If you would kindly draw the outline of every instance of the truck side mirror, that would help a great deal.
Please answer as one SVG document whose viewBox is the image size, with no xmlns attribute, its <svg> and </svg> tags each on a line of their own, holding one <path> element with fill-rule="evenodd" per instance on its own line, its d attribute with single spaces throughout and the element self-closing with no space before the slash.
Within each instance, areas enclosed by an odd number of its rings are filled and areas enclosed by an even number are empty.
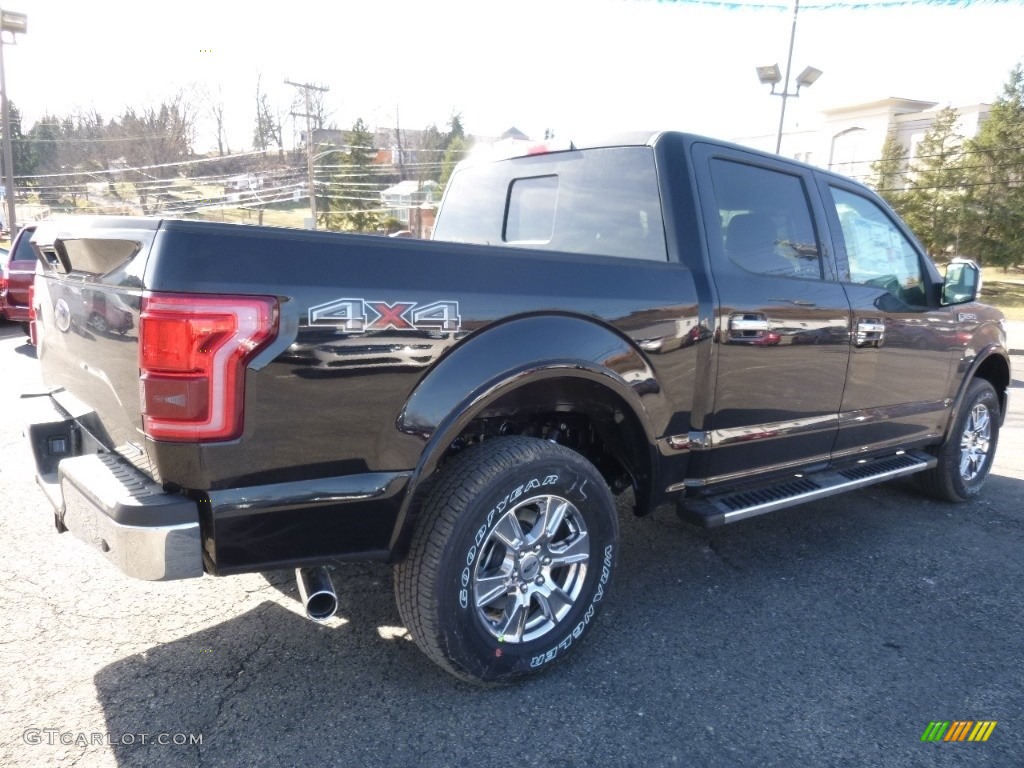
<svg viewBox="0 0 1024 768">
<path fill-rule="evenodd" d="M 979 266 L 972 261 L 964 259 L 955 259 L 947 266 L 942 293 L 942 305 L 952 305 L 971 302 L 976 300 L 981 288 L 981 275 Z"/>
</svg>

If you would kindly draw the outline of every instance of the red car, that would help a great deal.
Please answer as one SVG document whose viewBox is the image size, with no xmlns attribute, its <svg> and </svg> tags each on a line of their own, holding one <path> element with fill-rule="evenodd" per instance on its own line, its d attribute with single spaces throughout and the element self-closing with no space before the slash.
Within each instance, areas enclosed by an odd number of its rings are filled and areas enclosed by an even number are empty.
<svg viewBox="0 0 1024 768">
<path fill-rule="evenodd" d="M 35 230 L 34 226 L 24 227 L 16 238 L 9 252 L 4 259 L 0 276 L 0 318 L 22 323 L 28 333 L 29 310 L 29 292 L 34 278 L 36 259 L 29 242 Z"/>
</svg>

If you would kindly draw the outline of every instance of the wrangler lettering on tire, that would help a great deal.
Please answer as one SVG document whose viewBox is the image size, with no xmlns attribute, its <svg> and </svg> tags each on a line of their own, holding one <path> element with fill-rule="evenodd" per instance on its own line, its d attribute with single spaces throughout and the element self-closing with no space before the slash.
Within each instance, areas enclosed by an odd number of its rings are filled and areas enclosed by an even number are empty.
<svg viewBox="0 0 1024 768">
<path fill-rule="evenodd" d="M 478 683 L 510 681 L 539 670 L 566 655 L 590 628 L 613 574 L 617 541 L 617 518 L 611 495 L 602 477 L 584 457 L 566 447 L 535 438 L 509 437 L 492 440 L 466 450 L 449 464 L 427 498 L 406 560 L 395 569 L 395 588 L 400 614 L 417 644 L 432 660 L 462 679 Z"/>
</svg>

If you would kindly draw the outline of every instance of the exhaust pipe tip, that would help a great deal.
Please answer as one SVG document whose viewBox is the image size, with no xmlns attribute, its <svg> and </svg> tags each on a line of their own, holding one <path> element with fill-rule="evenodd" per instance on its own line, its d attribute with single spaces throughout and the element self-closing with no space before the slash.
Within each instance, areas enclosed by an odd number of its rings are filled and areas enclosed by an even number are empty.
<svg viewBox="0 0 1024 768">
<path fill-rule="evenodd" d="M 327 568 L 322 566 L 307 568 L 296 568 L 296 577 L 300 598 L 308 618 L 319 623 L 325 622 L 335 615 L 338 605 L 337 597 Z"/>
</svg>

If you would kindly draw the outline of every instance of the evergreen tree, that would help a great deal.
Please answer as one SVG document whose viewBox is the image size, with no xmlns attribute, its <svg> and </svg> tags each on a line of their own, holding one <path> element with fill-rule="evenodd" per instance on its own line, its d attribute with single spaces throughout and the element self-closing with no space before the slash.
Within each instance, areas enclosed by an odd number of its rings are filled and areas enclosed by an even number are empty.
<svg viewBox="0 0 1024 768">
<path fill-rule="evenodd" d="M 464 143 L 467 139 L 461 119 L 461 113 L 453 112 L 449 119 L 449 129 L 446 133 L 444 143 L 445 149 L 450 148 L 453 142 L 461 140 Z"/>
<path fill-rule="evenodd" d="M 452 112 L 449 122 L 449 129 L 444 135 L 444 151 L 438 180 L 440 187 L 439 194 L 443 192 L 457 164 L 469 154 L 470 142 L 461 121 L 461 114 Z"/>
<path fill-rule="evenodd" d="M 332 169 L 323 203 L 318 203 L 318 210 L 324 211 L 319 218 L 326 228 L 338 230 L 371 231 L 380 227 L 383 214 L 380 198 L 381 184 L 375 177 L 373 164 L 376 154 L 374 146 L 374 134 L 360 117 L 346 136 L 347 146 L 331 154 L 328 159 Z"/>
<path fill-rule="evenodd" d="M 899 142 L 896 129 L 892 127 L 887 134 L 882 147 L 880 158 L 870 165 L 872 175 L 870 183 L 881 196 L 899 213 L 903 215 L 906 179 L 905 175 L 908 150 Z"/>
<path fill-rule="evenodd" d="M 446 187 L 449 180 L 457 164 L 468 155 L 468 145 L 464 138 L 455 138 L 449 144 L 445 151 L 442 163 L 439 182 L 442 190 Z"/>
<path fill-rule="evenodd" d="M 1019 63 L 1011 72 L 1002 94 L 993 105 L 989 116 L 976 137 L 968 143 L 968 191 L 963 243 L 965 253 L 982 263 L 1007 267 L 1024 263 L 1024 71 Z"/>
<path fill-rule="evenodd" d="M 917 153 L 909 168 L 910 184 L 901 203 L 903 217 L 933 259 L 940 258 L 949 248 L 957 245 L 959 230 L 964 209 L 965 187 L 963 152 L 963 137 L 957 133 L 958 112 L 950 106 L 939 112 L 932 126 L 918 146 Z"/>
<path fill-rule="evenodd" d="M 13 102 L 9 102 L 9 112 L 11 135 L 12 161 L 13 175 L 17 176 L 34 174 L 37 168 L 38 158 L 35 145 L 22 133 L 22 120 L 20 112 Z"/>
</svg>

